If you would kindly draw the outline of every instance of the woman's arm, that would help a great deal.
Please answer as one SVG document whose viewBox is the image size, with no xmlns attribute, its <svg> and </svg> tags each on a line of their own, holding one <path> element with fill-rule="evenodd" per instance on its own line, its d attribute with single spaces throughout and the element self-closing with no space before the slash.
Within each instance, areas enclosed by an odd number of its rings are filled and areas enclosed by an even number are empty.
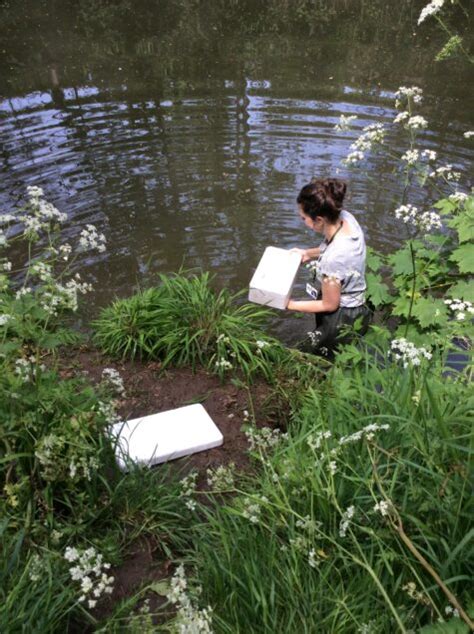
<svg viewBox="0 0 474 634">
<path fill-rule="evenodd" d="M 320 247 L 315 247 L 313 248 L 303 249 L 299 248 L 295 248 L 291 249 L 292 252 L 296 252 L 300 254 L 301 258 L 301 262 L 304 263 L 320 256 Z"/>
<path fill-rule="evenodd" d="M 321 288 L 322 292 L 322 300 L 317 300 L 301 301 L 289 300 L 287 307 L 287 309 L 301 312 L 310 313 L 333 312 L 339 308 L 340 304 L 341 290 L 341 286 L 339 281 L 332 278 L 324 278 Z"/>
</svg>

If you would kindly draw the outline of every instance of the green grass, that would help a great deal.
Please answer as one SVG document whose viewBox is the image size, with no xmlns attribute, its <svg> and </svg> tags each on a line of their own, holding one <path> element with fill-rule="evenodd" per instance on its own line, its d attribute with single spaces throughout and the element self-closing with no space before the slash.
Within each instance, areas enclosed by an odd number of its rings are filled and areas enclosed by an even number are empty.
<svg viewBox="0 0 474 634">
<path fill-rule="evenodd" d="M 214 606 L 216 632 L 361 632 L 409 632 L 446 617 L 447 596 L 396 531 L 400 519 L 409 542 L 439 576 L 464 607 L 473 609 L 471 596 L 473 560 L 471 519 L 473 510 L 471 483 L 473 443 L 470 418 L 473 402 L 464 380 L 451 380 L 403 372 L 387 360 L 385 369 L 367 357 L 348 373 L 336 366 L 321 389 L 307 391 L 304 406 L 294 418 L 288 442 L 281 443 L 273 455 L 263 455 L 261 476 L 240 486 L 237 497 L 225 505 L 206 510 L 206 524 L 197 529 L 194 554 L 197 575 L 204 588 L 202 604 Z M 339 440 L 371 424 L 391 426 L 356 442 L 339 445 Z M 339 533 L 343 514 L 350 505 L 356 510 L 343 538 Z M 261 508 L 255 524 L 245 517 L 248 497 Z M 393 504 L 387 517 L 374 510 L 376 503 L 389 499 Z M 331 431 L 332 436 L 314 448 L 315 433 Z M 415 582 L 417 598 L 410 597 L 406 585 Z M 315 568 L 308 563 L 311 549 L 315 554 Z M 306 528 L 297 525 L 308 518 Z M 460 631 L 468 631 L 455 619 Z M 331 473 L 331 461 L 335 461 L 335 472 Z M 307 443 L 313 437 L 313 448 Z"/>
<path fill-rule="evenodd" d="M 214 291 L 211 277 L 206 273 L 200 275 L 182 272 L 175 275 L 160 275 L 160 286 L 138 293 L 130 298 L 118 300 L 109 307 L 103 310 L 93 325 L 95 330 L 94 340 L 105 353 L 126 357 L 157 358 L 162 360 L 164 366 L 188 366 L 194 368 L 202 365 L 222 377 L 237 372 L 249 379 L 259 374 L 271 382 L 282 365 L 297 367 L 291 354 L 281 343 L 264 332 L 264 327 L 269 314 L 268 310 L 258 305 L 242 303 L 241 293 L 231 294 L 227 289 Z"/>
</svg>

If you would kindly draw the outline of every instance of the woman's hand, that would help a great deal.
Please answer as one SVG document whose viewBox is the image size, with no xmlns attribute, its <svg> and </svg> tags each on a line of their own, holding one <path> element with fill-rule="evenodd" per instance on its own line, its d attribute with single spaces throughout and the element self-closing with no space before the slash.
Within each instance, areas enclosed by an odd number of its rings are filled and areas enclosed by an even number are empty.
<svg viewBox="0 0 474 634">
<path fill-rule="evenodd" d="M 306 249 L 297 248 L 294 248 L 290 249 L 290 252 L 297 253 L 299 254 L 301 258 L 301 262 L 304 263 L 310 260 L 311 258 L 308 254 L 308 250 Z"/>
<path fill-rule="evenodd" d="M 304 263 L 318 257 L 320 253 L 319 247 L 314 248 L 304 249 L 298 248 L 294 248 L 290 249 L 290 252 L 294 252 L 299 254 L 301 258 L 301 262 Z"/>
</svg>

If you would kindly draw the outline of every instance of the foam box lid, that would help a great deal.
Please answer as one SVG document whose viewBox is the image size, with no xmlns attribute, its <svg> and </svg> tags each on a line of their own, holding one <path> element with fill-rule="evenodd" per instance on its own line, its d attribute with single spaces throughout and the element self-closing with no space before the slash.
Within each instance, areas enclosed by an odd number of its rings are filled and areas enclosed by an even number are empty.
<svg viewBox="0 0 474 634">
<path fill-rule="evenodd" d="M 301 263 L 301 256 L 297 253 L 276 247 L 271 246 L 266 248 L 250 283 L 249 300 L 279 308 L 285 308 Z"/>
<path fill-rule="evenodd" d="M 115 424 L 112 428 L 112 435 L 116 440 L 116 459 L 121 469 L 126 469 L 128 461 L 132 461 L 141 465 L 150 466 L 219 446 L 223 444 L 223 436 L 205 409 L 200 403 L 191 405 Z"/>
</svg>

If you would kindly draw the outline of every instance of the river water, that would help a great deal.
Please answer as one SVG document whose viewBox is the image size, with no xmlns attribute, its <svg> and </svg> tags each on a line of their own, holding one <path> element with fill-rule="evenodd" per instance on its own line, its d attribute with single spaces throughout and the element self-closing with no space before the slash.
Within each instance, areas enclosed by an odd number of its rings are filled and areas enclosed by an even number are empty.
<svg viewBox="0 0 474 634">
<path fill-rule="evenodd" d="M 393 215 L 404 186 L 388 153 L 372 156 L 362 169 L 348 170 L 340 163 L 363 126 L 379 122 L 392 126 L 387 139 L 393 153 L 403 153 L 407 144 L 400 127 L 394 126 L 394 94 L 399 85 L 419 85 L 426 96 L 419 113 L 428 118 L 429 128 L 420 135 L 419 147 L 438 151 L 441 164 L 451 163 L 464 174 L 459 188 L 466 192 L 474 145 L 462 133 L 473 128 L 472 83 L 467 62 L 432 60 L 444 39 L 432 25 L 415 26 L 423 2 L 376 0 L 372 2 L 248 1 L 105 2 L 25 0 L 3 6 L 0 93 L 1 156 L 0 210 L 10 212 L 21 200 L 27 185 L 43 186 L 49 200 L 68 215 L 64 236 L 71 241 L 90 222 L 107 236 L 108 251 L 96 256 L 84 255 L 78 266 L 95 288 L 82 314 L 88 319 L 116 296 L 129 296 L 138 286 L 153 283 L 157 273 L 195 267 L 214 272 L 216 287 L 246 288 L 265 246 L 309 246 L 315 243 L 296 213 L 295 198 L 301 186 L 314 176 L 338 175 L 348 181 L 347 207 L 359 218 L 370 246 L 388 252 L 404 241 L 405 232 Z M 289 342 L 301 328 L 289 316 L 275 312 L 274 329 Z M 353 131 L 339 133 L 333 129 L 341 114 L 358 116 Z M 430 202 L 436 194 L 428 188 L 410 191 L 411 200 Z"/>
</svg>

